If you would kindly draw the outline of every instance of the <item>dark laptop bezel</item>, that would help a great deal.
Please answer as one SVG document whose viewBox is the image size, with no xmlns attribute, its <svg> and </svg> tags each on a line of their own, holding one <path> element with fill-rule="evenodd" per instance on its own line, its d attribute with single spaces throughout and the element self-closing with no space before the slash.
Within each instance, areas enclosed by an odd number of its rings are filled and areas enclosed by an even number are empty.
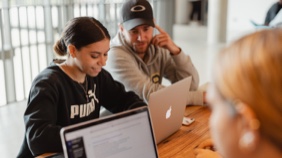
<svg viewBox="0 0 282 158">
<path fill-rule="evenodd" d="M 147 106 L 143 106 L 138 108 L 132 109 L 122 112 L 99 118 L 72 125 L 64 127 L 60 130 L 60 134 L 63 147 L 65 158 L 69 157 L 65 155 L 67 153 L 66 144 L 67 146 L 66 142 L 65 133 L 83 129 L 94 125 L 100 124 L 114 120 L 137 114 L 138 113 L 146 112 L 149 122 L 150 127 L 151 137 L 153 141 L 154 151 L 155 149 L 156 158 L 158 158 L 158 152 L 154 136 L 154 130 L 153 132 L 152 122 L 150 116 L 149 110 Z"/>
</svg>

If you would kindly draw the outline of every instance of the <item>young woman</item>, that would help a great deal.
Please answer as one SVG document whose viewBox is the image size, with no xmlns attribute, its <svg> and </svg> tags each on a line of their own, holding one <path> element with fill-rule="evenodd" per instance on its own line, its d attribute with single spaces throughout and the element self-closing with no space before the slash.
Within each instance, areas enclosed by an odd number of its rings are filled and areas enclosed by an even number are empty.
<svg viewBox="0 0 282 158">
<path fill-rule="evenodd" d="M 26 129 L 25 138 L 20 152 L 18 157 L 31 157 L 50 152 L 62 152 L 61 142 L 59 132 L 62 127 L 89 120 L 94 119 L 99 117 L 100 106 L 103 106 L 112 113 L 116 113 L 137 107 L 146 105 L 134 92 L 126 92 L 124 86 L 118 82 L 114 81 L 111 75 L 102 68 L 106 63 L 109 46 L 110 36 L 106 28 L 100 22 L 93 18 L 89 17 L 79 17 L 69 21 L 65 27 L 60 40 L 54 45 L 54 49 L 57 54 L 61 56 L 67 55 L 67 59 L 63 62 L 59 63 L 55 62 L 40 73 L 34 80 L 32 84 L 29 96 L 27 109 L 24 114 L 24 118 Z"/>
<path fill-rule="evenodd" d="M 253 33 L 240 39 L 221 52 L 218 59 L 215 63 L 213 78 L 213 83 L 208 90 L 208 98 L 212 111 L 210 122 L 210 129 L 213 142 L 219 155 L 206 149 L 196 149 L 197 158 L 205 157 L 206 158 L 216 157 L 231 158 L 266 158 L 264 157 L 278 158 L 282 158 L 282 126 L 281 122 L 282 118 L 282 46 L 282 29 L 270 29 Z"/>
</svg>

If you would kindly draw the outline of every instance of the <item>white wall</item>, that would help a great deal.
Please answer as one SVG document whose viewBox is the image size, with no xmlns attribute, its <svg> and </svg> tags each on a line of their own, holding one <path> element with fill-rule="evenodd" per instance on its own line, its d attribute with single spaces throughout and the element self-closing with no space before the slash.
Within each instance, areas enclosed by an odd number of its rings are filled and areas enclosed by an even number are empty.
<svg viewBox="0 0 282 158">
<path fill-rule="evenodd" d="M 227 29 L 227 41 L 231 41 L 239 37 L 244 34 L 248 33 L 255 30 L 254 26 L 250 23 L 250 19 L 260 24 L 264 24 L 264 19 L 266 15 L 267 11 L 271 6 L 274 3 L 278 1 L 279 0 L 229 0 L 228 2 Z"/>
<path fill-rule="evenodd" d="M 251 24 L 250 20 L 252 20 L 257 23 L 259 24 L 263 24 L 267 11 L 271 6 L 274 3 L 278 1 L 279 0 L 228 0 L 227 24 L 227 39 L 226 37 L 227 42 L 233 41 L 234 40 L 243 35 L 251 32 L 256 30 L 252 24 Z M 190 0 L 176 0 L 176 14 L 175 23 L 178 24 L 187 25 L 189 21 L 189 14 L 191 10 L 191 6 L 189 3 Z"/>
</svg>

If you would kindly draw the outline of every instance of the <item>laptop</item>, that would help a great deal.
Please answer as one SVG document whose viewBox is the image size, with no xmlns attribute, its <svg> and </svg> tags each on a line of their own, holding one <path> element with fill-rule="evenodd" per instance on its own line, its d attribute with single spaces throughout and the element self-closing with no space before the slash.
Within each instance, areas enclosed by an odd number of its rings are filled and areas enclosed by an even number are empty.
<svg viewBox="0 0 282 158">
<path fill-rule="evenodd" d="M 151 94 L 148 101 L 151 119 L 152 121 L 153 129 L 156 143 L 159 143 L 166 138 L 174 133 L 178 130 L 179 130 L 182 125 L 182 123 L 186 107 L 186 103 L 188 94 L 190 87 L 192 78 L 188 76 L 188 78 L 183 79 L 169 86 L 159 90 Z"/>
<path fill-rule="evenodd" d="M 130 110 L 120 113 L 93 120 L 62 128 L 60 132 L 61 139 L 63 146 L 64 156 L 67 158 L 123 158 L 127 157 L 142 158 L 157 158 L 158 156 L 156 144 L 154 140 L 154 136 L 151 124 L 150 116 L 149 111 L 147 107 L 142 107 Z"/>
</svg>

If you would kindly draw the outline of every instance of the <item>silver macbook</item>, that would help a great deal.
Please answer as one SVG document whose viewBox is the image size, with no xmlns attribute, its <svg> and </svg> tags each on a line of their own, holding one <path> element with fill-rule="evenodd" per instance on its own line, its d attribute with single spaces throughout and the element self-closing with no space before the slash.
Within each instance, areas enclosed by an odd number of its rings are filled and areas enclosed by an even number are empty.
<svg viewBox="0 0 282 158">
<path fill-rule="evenodd" d="M 174 133 L 181 127 L 185 111 L 186 105 L 187 97 L 190 87 L 192 78 L 188 76 L 188 78 L 183 79 L 169 86 L 155 92 L 150 95 L 149 100 L 149 106 L 150 114 L 152 122 L 156 143 L 160 143 L 163 140 L 169 136 Z"/>
<path fill-rule="evenodd" d="M 154 135 L 152 129 L 149 112 L 147 107 L 138 108 L 117 114 L 110 115 L 110 116 L 81 123 L 62 128 L 60 133 L 63 146 L 64 154 L 65 158 L 123 158 L 127 157 L 138 158 L 157 158 L 158 156 L 156 144 L 154 141 Z"/>
</svg>

